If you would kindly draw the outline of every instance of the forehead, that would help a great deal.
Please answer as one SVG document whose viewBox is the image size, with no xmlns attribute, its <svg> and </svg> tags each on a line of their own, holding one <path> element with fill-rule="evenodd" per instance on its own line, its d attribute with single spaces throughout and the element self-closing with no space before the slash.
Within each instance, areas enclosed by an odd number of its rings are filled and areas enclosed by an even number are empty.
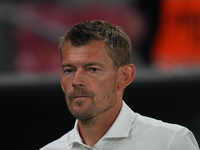
<svg viewBox="0 0 200 150">
<path fill-rule="evenodd" d="M 105 48 L 106 48 L 105 43 L 102 41 L 92 41 L 86 45 L 80 46 L 73 46 L 70 41 L 66 41 L 62 50 L 62 63 L 85 63 L 96 62 L 104 64 L 111 63 L 112 65 L 112 60 L 108 55 Z"/>
</svg>

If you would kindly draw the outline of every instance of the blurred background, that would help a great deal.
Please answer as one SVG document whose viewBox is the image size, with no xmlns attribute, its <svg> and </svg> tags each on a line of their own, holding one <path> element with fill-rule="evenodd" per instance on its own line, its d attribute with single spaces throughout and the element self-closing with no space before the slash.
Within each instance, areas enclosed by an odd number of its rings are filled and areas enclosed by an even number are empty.
<svg viewBox="0 0 200 150">
<path fill-rule="evenodd" d="M 63 94 L 59 84 L 59 78 L 60 64 L 58 46 L 59 38 L 74 24 L 85 20 L 98 19 L 106 20 L 110 22 L 121 26 L 130 36 L 133 44 L 133 62 L 136 67 L 136 77 L 134 82 L 127 89 L 124 96 L 125 101 L 134 111 L 147 116 L 163 120 L 164 121 L 183 125 L 192 130 L 199 143 L 200 141 L 200 110 L 199 106 L 200 94 L 199 90 L 200 84 L 200 1 L 194 0 L 183 0 L 179 1 L 165 0 L 160 1 L 156 0 L 147 1 L 143 0 L 101 0 L 101 2 L 96 0 L 59 0 L 55 1 L 51 0 L 45 0 L 41 1 L 37 0 L 0 0 L 0 105 L 1 133 L 3 148 L 15 150 L 35 150 L 60 137 L 72 128 L 74 124 L 74 119 L 67 110 Z"/>
</svg>

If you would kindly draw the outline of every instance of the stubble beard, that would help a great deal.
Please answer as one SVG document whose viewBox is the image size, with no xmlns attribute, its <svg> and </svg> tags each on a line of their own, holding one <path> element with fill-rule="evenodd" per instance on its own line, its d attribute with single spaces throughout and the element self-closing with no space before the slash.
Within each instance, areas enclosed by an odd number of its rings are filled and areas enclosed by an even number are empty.
<svg viewBox="0 0 200 150">
<path fill-rule="evenodd" d="M 80 105 L 84 105 L 83 103 L 85 102 L 76 102 L 76 104 L 71 104 L 74 103 L 73 100 L 70 100 L 69 97 L 66 96 L 65 100 L 66 98 L 66 100 L 69 112 L 71 113 L 73 117 L 81 121 L 86 122 L 92 119 L 93 117 L 93 111 L 92 109 L 96 107 L 92 105 L 94 105 L 91 97 L 90 100 L 91 98 L 90 102 L 91 101 L 87 109 L 83 111 L 75 110 L 74 109 L 72 105 L 77 105 L 77 107 L 83 107 Z"/>
<path fill-rule="evenodd" d="M 93 91 L 77 86 L 75 87 L 74 87 L 73 91 L 65 93 L 65 97 L 68 108 L 68 109 L 72 115 L 76 118 L 80 120 L 88 120 L 92 118 L 92 115 L 94 111 L 95 106 L 94 99 L 95 95 Z M 85 103 L 89 103 L 87 106 L 88 108 L 84 110 L 80 110 L 85 106 L 81 106 L 84 105 L 85 101 L 73 101 L 75 100 L 77 96 L 83 96 L 88 99 L 89 99 L 89 102 L 86 99 L 87 102 Z M 80 107 L 80 109 L 75 110 L 73 107 Z M 77 106 L 72 106 L 75 105 Z"/>
</svg>

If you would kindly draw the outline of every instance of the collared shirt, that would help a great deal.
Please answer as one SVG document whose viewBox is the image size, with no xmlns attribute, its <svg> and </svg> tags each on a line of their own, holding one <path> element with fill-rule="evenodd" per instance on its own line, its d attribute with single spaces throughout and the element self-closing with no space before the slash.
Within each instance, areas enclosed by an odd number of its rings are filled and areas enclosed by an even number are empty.
<svg viewBox="0 0 200 150">
<path fill-rule="evenodd" d="M 122 107 L 118 116 L 110 128 L 102 138 L 92 147 L 89 146 L 83 143 L 79 134 L 77 124 L 77 120 L 74 127 L 74 128 L 63 136 L 57 140 L 43 147 L 41 150 L 199 150 L 197 142 L 194 136 L 191 131 L 184 127 L 179 125 L 171 124 L 160 121 L 152 118 L 146 117 L 134 112 L 123 102 Z"/>
</svg>

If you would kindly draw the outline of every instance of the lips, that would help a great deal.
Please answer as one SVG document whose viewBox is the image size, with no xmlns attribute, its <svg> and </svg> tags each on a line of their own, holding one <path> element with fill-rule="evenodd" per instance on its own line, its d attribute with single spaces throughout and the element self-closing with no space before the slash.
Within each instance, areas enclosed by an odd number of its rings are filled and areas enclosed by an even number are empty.
<svg viewBox="0 0 200 150">
<path fill-rule="evenodd" d="M 89 97 L 87 96 L 76 96 L 72 98 L 71 101 L 72 102 L 80 104 L 86 101 Z"/>
<path fill-rule="evenodd" d="M 76 98 L 88 97 L 90 96 L 87 96 L 83 95 L 85 96 L 82 95 L 80 96 L 74 96 L 72 97 L 73 99 Z"/>
<path fill-rule="evenodd" d="M 71 100 L 81 100 L 83 98 L 89 98 L 89 96 L 75 96 L 71 98 L 73 99 Z"/>
</svg>

